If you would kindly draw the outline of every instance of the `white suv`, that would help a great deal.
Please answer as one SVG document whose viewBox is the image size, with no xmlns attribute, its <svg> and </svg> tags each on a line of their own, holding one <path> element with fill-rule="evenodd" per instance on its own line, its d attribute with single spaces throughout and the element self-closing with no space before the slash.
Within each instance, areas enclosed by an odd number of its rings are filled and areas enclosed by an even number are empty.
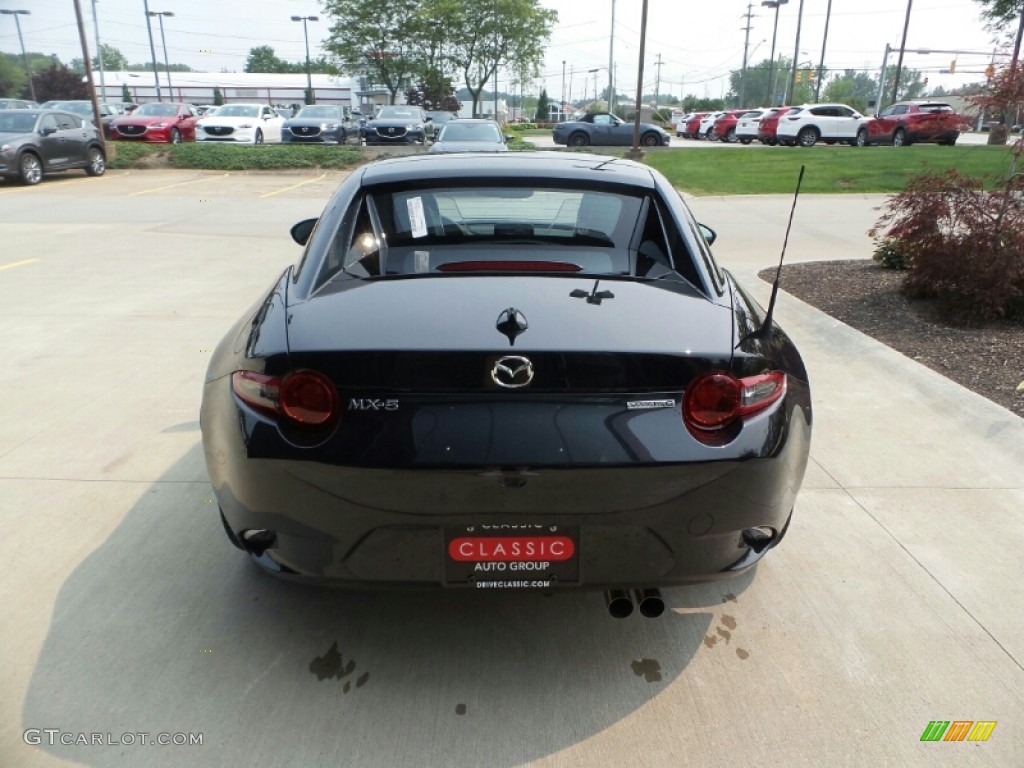
<svg viewBox="0 0 1024 768">
<path fill-rule="evenodd" d="M 806 104 L 791 109 L 779 120 L 776 135 L 779 143 L 794 146 L 798 144 L 805 147 L 813 146 L 819 140 L 829 144 L 840 142 L 855 145 L 858 131 L 867 122 L 867 118 L 849 106 L 842 104 Z"/>
</svg>

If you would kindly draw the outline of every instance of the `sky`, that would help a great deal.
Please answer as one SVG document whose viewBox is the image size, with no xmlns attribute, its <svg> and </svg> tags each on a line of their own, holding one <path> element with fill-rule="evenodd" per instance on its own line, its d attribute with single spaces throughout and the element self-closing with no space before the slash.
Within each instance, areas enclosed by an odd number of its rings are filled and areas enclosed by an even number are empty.
<svg viewBox="0 0 1024 768">
<path fill-rule="evenodd" d="M 93 8 L 98 16 L 100 40 L 119 49 L 132 62 L 150 61 L 144 1 L 151 11 L 172 11 L 176 16 L 163 19 L 169 60 L 203 71 L 242 71 L 250 48 L 270 44 L 283 59 L 301 62 L 305 55 L 302 24 L 290 21 L 291 15 L 320 15 L 321 21 L 308 23 L 311 56 L 316 57 L 330 25 L 315 0 L 98 0 L 81 0 L 91 54 L 95 46 Z M 748 3 L 744 0 L 701 2 L 681 0 L 649 0 L 644 82 L 644 93 L 653 92 L 657 80 L 662 94 L 720 97 L 728 91 L 727 72 L 742 67 Z M 562 94 L 564 61 L 566 94 L 578 99 L 583 88 L 592 95 L 596 67 L 597 89 L 607 87 L 612 7 L 615 3 L 614 52 L 617 93 L 636 93 L 642 0 L 541 0 L 541 4 L 559 11 L 559 21 L 553 28 L 540 78 L 524 86 L 527 93 L 538 93 L 542 83 L 554 100 Z M 978 4 L 972 0 L 916 0 L 912 8 L 904 64 L 929 77 L 929 88 L 940 85 L 947 89 L 980 80 L 993 50 L 992 34 L 985 30 Z M 900 46 L 907 5 L 898 0 L 833 0 L 824 65 L 832 70 L 859 69 L 876 76 L 886 45 Z M 32 14 L 19 16 L 26 49 L 56 55 L 65 62 L 81 56 L 72 0 L 0 0 L 0 9 L 25 9 Z M 798 60 L 817 65 L 821 56 L 828 0 L 805 0 Z M 760 0 L 750 5 L 749 64 L 761 62 L 771 54 L 774 10 L 760 5 Z M 799 0 L 780 6 L 775 54 L 794 57 Z M 13 15 L 0 15 L 0 51 L 20 53 Z M 158 59 L 162 59 L 159 32 L 154 19 L 153 30 Z M 919 54 L 918 49 L 977 52 Z M 940 73 L 956 58 L 956 75 Z M 500 75 L 499 89 L 508 90 L 506 75 Z"/>
</svg>

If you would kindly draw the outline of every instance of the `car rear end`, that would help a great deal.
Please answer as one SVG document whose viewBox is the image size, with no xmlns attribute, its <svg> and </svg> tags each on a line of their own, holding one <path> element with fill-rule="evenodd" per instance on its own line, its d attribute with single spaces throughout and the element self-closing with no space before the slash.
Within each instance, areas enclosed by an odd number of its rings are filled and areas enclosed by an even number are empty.
<svg viewBox="0 0 1024 768">
<path fill-rule="evenodd" d="M 778 123 L 782 116 L 792 108 L 788 106 L 783 106 L 770 109 L 760 120 L 758 124 L 757 137 L 762 144 L 770 145 L 774 145 L 778 143 L 777 134 Z"/>
<path fill-rule="evenodd" d="M 431 203 L 413 179 L 410 190 L 371 198 L 376 211 L 409 211 L 413 238 L 391 226 L 386 251 L 351 255 L 366 239 L 354 229 L 322 237 L 353 263 L 304 296 L 308 273 L 285 273 L 263 302 L 220 343 L 208 371 L 201 416 L 207 464 L 230 537 L 268 569 L 281 575 L 353 586 L 518 589 L 655 587 L 731 576 L 753 565 L 785 530 L 806 462 L 810 428 L 810 402 L 805 373 L 791 342 L 778 333 L 756 342 L 744 340 L 763 315 L 727 276 L 692 271 L 698 260 L 676 271 L 644 238 L 659 228 L 650 197 L 629 195 L 644 228 L 607 229 L 619 202 L 600 198 L 591 179 L 585 188 L 530 201 L 537 216 L 570 216 L 578 246 L 554 246 L 560 227 L 511 223 L 524 201 L 500 187 L 464 195 L 453 205 Z M 455 216 L 500 206 L 509 224 Z M 676 247 L 702 249 L 690 233 Z M 338 214 L 324 228 L 354 217 Z"/>
</svg>

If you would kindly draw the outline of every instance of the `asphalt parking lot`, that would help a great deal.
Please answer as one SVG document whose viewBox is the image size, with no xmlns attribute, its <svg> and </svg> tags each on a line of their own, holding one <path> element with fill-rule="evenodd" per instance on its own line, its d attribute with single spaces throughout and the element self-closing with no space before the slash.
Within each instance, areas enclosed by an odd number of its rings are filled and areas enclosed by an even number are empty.
<svg viewBox="0 0 1024 768">
<path fill-rule="evenodd" d="M 294 587 L 262 576 L 228 545 L 217 519 L 199 442 L 198 407 L 208 355 L 228 327 L 301 251 L 287 236 L 292 223 L 316 214 L 344 174 L 305 171 L 280 174 L 142 171 L 48 178 L 36 188 L 0 182 L 0 349 L 5 350 L 0 403 L 0 521 L 6 534 L 0 661 L 0 766 L 489 766 L 985 766 L 1024 766 L 1024 421 L 783 293 L 776 315 L 805 355 L 811 377 L 816 419 L 810 464 L 787 541 L 742 579 L 664 592 L 669 610 L 658 620 L 608 618 L 601 594 L 341 593 Z M 753 196 L 690 200 L 698 218 L 718 230 L 717 257 L 766 303 L 770 287 L 753 276 L 777 260 L 791 199 Z M 802 197 L 790 238 L 790 261 L 869 257 L 879 195 Z M 933 721 L 996 721 L 986 742 L 921 742 L 923 731 Z M 202 735 L 202 745 L 149 745 L 160 734 Z"/>
</svg>

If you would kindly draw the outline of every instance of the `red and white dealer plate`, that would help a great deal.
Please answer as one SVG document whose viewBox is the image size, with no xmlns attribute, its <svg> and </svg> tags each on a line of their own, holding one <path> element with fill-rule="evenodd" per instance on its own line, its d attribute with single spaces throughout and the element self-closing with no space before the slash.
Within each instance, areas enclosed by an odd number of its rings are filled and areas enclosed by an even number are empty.
<svg viewBox="0 0 1024 768">
<path fill-rule="evenodd" d="M 485 525 L 444 529 L 445 580 L 447 584 L 453 586 L 472 586 L 492 588 L 546 588 L 560 584 L 577 582 L 579 578 L 579 530 L 575 527 L 526 525 Z"/>
</svg>

